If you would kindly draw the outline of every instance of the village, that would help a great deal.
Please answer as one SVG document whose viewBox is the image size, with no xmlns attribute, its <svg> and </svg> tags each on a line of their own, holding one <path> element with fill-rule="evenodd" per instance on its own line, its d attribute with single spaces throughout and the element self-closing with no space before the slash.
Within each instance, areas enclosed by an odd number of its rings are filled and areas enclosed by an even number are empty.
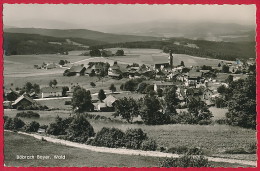
<svg viewBox="0 0 260 171">
<path fill-rule="evenodd" d="M 130 88 L 125 88 L 120 84 L 120 89 L 115 87 L 109 90 L 105 90 L 105 94 L 109 95 L 104 100 L 100 101 L 97 97 L 97 93 L 92 94 L 93 111 L 105 111 L 113 107 L 114 102 L 118 99 L 113 95 L 122 94 L 121 96 L 126 96 L 131 92 L 135 92 L 143 94 L 149 93 L 147 89 L 151 89 L 161 98 L 164 91 L 173 87 L 177 88 L 176 92 L 180 101 L 180 108 L 185 108 L 186 103 L 190 96 L 199 98 L 205 102 L 209 106 L 216 106 L 220 107 L 224 105 L 215 102 L 221 99 L 221 95 L 218 91 L 218 88 L 222 86 L 228 87 L 228 82 L 237 80 L 241 78 L 246 78 L 251 71 L 248 69 L 256 64 L 253 58 L 243 63 L 239 60 L 232 62 L 228 62 L 220 61 L 217 66 L 208 66 L 204 65 L 200 66 L 185 66 L 183 61 L 179 64 L 174 63 L 174 58 L 171 51 L 166 59 L 159 56 L 151 56 L 148 62 L 140 65 L 136 63 L 128 64 L 115 61 L 111 65 L 102 58 L 97 62 L 89 62 L 87 66 L 74 64 L 70 64 L 67 60 L 61 60 L 59 64 L 51 63 L 44 63 L 40 68 L 37 64 L 33 68 L 50 70 L 58 67 L 65 68 L 63 75 L 65 77 L 86 77 L 86 83 L 89 77 L 97 77 L 100 81 L 104 78 L 112 79 L 116 82 L 124 78 L 126 80 L 138 80 L 138 83 L 133 83 Z M 41 87 L 39 92 L 25 92 L 21 95 L 21 90 L 16 90 L 10 89 L 5 92 L 5 97 L 12 96 L 17 97 L 11 101 L 6 100 L 4 103 L 5 108 L 15 109 L 26 108 L 29 106 L 37 106 L 37 101 L 50 98 L 65 98 L 70 99 L 73 94 L 73 89 L 79 84 L 68 83 L 69 86 L 57 85 L 57 81 L 47 87 Z M 91 86 L 97 88 L 94 82 L 90 82 Z M 112 55 L 112 51 L 105 51 L 109 54 Z"/>
</svg>

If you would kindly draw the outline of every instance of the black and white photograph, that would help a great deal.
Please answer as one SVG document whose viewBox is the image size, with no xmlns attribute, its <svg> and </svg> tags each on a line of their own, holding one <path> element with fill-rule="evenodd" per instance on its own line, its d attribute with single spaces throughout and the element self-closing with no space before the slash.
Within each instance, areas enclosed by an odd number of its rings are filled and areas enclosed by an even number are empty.
<svg viewBox="0 0 260 171">
<path fill-rule="evenodd" d="M 257 167 L 256 106 L 256 5 L 219 5 L 137 4 L 3 4 L 3 61 L 4 153 L 4 163 L 6 167 L 164 167 L 196 167 L 253 168 Z"/>
</svg>

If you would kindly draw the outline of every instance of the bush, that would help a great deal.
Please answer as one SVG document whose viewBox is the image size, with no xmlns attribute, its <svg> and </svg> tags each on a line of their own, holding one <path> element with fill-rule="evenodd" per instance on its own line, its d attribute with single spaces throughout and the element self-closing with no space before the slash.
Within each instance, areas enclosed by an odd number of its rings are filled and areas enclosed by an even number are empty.
<svg viewBox="0 0 260 171">
<path fill-rule="evenodd" d="M 189 150 L 188 147 L 184 146 L 180 146 L 176 147 L 172 147 L 167 150 L 168 153 L 179 154 L 184 154 L 188 153 Z"/>
<path fill-rule="evenodd" d="M 257 144 L 256 143 L 252 143 L 248 145 L 247 148 L 248 153 L 252 154 L 256 154 L 257 146 Z"/>
<path fill-rule="evenodd" d="M 26 125 L 25 130 L 27 132 L 37 132 L 40 126 L 40 124 L 38 122 L 34 121 L 33 121 L 28 125 Z"/>
<path fill-rule="evenodd" d="M 20 118 L 15 117 L 14 119 L 10 118 L 6 117 L 8 118 L 5 118 L 4 129 L 9 130 L 18 130 L 22 128 L 25 124 Z"/>
<path fill-rule="evenodd" d="M 124 140 L 125 133 L 120 130 L 121 129 L 113 128 L 109 128 L 103 127 L 97 134 L 92 143 L 92 145 L 98 146 L 102 146 L 114 148 L 120 147 L 124 146 L 123 140 Z"/>
<path fill-rule="evenodd" d="M 194 122 L 194 118 L 192 114 L 188 112 L 182 111 L 177 115 L 177 123 L 186 124 L 193 124 Z"/>
<path fill-rule="evenodd" d="M 212 123 L 212 120 L 208 119 L 204 119 L 206 120 L 202 120 L 198 121 L 198 124 L 201 125 L 208 125 Z"/>
<path fill-rule="evenodd" d="M 215 120 L 215 123 L 220 124 L 220 125 L 227 124 L 227 119 L 223 118 L 217 120 Z"/>
<path fill-rule="evenodd" d="M 162 161 L 160 161 L 159 166 L 160 167 L 165 167 L 169 168 L 170 167 L 185 167 L 183 168 L 192 167 L 210 167 L 209 161 L 203 156 L 195 156 L 185 155 L 179 158 L 167 158 Z"/>
<path fill-rule="evenodd" d="M 67 135 L 68 140 L 76 142 L 84 143 L 89 139 L 87 138 L 95 136 L 94 129 L 90 123 L 88 121 L 85 116 L 81 114 L 82 115 L 77 115 L 73 117 L 72 121 L 69 120 L 71 119 L 65 120 L 64 119 L 64 124 L 66 128 L 66 124 L 70 126 L 66 129 Z"/>
<path fill-rule="evenodd" d="M 12 118 L 8 118 L 8 116 L 5 120 L 4 127 L 4 129 L 8 130 L 12 130 L 13 128 L 13 119 Z"/>
<path fill-rule="evenodd" d="M 64 135 L 66 134 L 66 130 L 69 126 L 69 124 L 72 120 L 74 118 L 70 117 L 65 119 L 64 120 L 58 116 L 55 118 L 55 122 L 50 124 L 47 130 L 47 133 L 53 135 Z"/>
<path fill-rule="evenodd" d="M 65 105 L 71 105 L 71 101 L 65 101 Z"/>
<path fill-rule="evenodd" d="M 140 149 L 141 147 L 142 142 L 147 139 L 147 137 L 146 133 L 143 132 L 142 129 L 138 128 L 140 129 L 128 129 L 125 134 L 124 139 L 125 146 L 126 148 L 135 149 Z"/>
<path fill-rule="evenodd" d="M 190 148 L 187 153 L 189 155 L 203 155 L 204 153 L 202 149 L 197 147 L 192 147 L 194 148 Z"/>
<path fill-rule="evenodd" d="M 151 139 L 146 139 L 148 140 L 144 140 L 141 145 L 141 149 L 147 151 L 155 151 L 157 147 L 157 144 L 155 140 Z"/>
<path fill-rule="evenodd" d="M 26 112 L 20 112 L 16 114 L 16 117 L 33 118 L 39 118 L 40 117 L 39 113 L 37 113 L 32 111 L 28 111 Z"/>
</svg>

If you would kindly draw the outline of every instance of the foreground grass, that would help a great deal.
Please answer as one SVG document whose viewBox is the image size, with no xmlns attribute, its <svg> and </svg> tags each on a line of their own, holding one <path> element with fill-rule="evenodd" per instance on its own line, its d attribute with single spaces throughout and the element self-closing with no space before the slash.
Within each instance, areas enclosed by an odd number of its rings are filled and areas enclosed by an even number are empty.
<svg viewBox="0 0 260 171">
<path fill-rule="evenodd" d="M 75 148 L 43 141 L 35 139 L 32 137 L 12 132 L 4 132 L 4 141 L 5 145 L 4 150 L 5 165 L 7 166 L 20 167 L 18 166 L 31 167 L 41 166 L 46 167 L 158 167 L 158 162 L 163 159 L 154 157 L 134 156 L 103 153 L 98 153 L 83 149 Z M 52 159 L 45 160 L 36 159 L 26 160 L 20 160 L 16 159 L 16 155 L 26 155 L 35 156 L 39 155 L 46 156 L 50 156 Z M 222 163 L 211 162 L 212 167 L 249 167 L 242 165 L 236 164 Z M 65 155 L 67 159 L 53 159 L 54 154 L 55 155 Z"/>
<path fill-rule="evenodd" d="M 100 120 L 88 119 L 91 124 L 94 128 L 95 132 L 99 131 L 104 127 L 113 127 L 118 128 L 124 131 L 130 128 L 140 128 L 149 135 L 148 136 L 156 140 L 159 147 L 163 147 L 168 148 L 180 146 L 195 147 L 199 147 L 204 149 L 207 155 L 223 154 L 224 151 L 228 149 L 239 148 L 245 148 L 251 144 L 256 142 L 256 130 L 247 129 L 225 125 L 187 125 L 182 124 L 162 125 L 157 125 L 151 126 L 140 124 L 132 124 L 120 122 L 115 122 Z M 63 118 L 66 118 L 73 114 L 69 111 L 56 110 L 54 111 L 38 111 L 41 117 L 39 118 L 20 118 L 24 121 L 28 123 L 34 120 L 38 122 L 42 125 L 48 125 L 53 122 L 54 122 L 57 115 Z M 10 117 L 14 117 L 18 111 L 5 111 L 5 115 Z M 245 157 L 249 160 L 256 160 L 256 154 L 250 154 Z M 111 112 L 102 113 L 96 112 L 91 114 L 99 114 L 104 116 L 111 117 Z M 228 155 L 229 158 L 237 158 L 239 155 Z"/>
</svg>

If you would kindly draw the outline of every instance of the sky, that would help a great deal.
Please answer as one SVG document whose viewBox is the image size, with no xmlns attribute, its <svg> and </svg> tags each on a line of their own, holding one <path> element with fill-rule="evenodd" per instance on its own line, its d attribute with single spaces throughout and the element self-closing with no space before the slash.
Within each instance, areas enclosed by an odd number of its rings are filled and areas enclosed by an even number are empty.
<svg viewBox="0 0 260 171">
<path fill-rule="evenodd" d="M 255 5 L 172 5 L 168 4 L 162 5 L 150 5 L 144 4 L 126 5 L 120 4 L 113 5 L 75 4 L 64 5 L 62 4 L 54 5 L 56 4 L 4 4 L 3 17 L 5 26 L 28 27 L 60 28 L 68 29 L 66 28 L 93 28 L 103 26 L 148 22 L 157 21 L 174 21 L 193 22 L 206 21 L 227 22 L 242 24 L 255 24 L 255 17 L 256 9 Z"/>
</svg>

